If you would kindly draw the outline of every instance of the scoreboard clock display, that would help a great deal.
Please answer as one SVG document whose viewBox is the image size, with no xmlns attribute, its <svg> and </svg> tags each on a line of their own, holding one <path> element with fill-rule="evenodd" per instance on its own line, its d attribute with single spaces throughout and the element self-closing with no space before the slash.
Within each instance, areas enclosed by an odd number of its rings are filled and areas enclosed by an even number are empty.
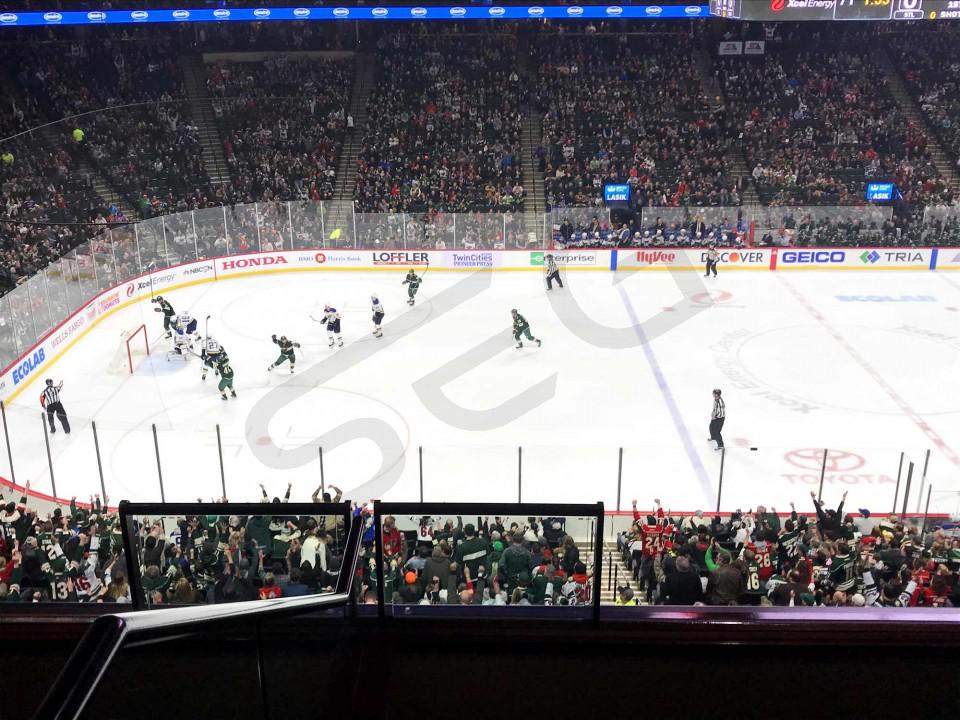
<svg viewBox="0 0 960 720">
<path fill-rule="evenodd" d="M 836 0 L 834 7 L 834 20 L 890 20 L 897 0 Z"/>
<path fill-rule="evenodd" d="M 725 18 L 737 19 L 741 19 L 741 0 L 710 0 L 710 14 L 714 16 Z"/>
</svg>

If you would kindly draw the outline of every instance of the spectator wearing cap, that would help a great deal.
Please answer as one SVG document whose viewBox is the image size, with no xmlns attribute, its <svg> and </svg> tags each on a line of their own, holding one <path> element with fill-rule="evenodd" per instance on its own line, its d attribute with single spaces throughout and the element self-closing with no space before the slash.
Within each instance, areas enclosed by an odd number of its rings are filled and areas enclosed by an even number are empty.
<svg viewBox="0 0 960 720">
<path fill-rule="evenodd" d="M 864 508 L 858 509 L 859 517 L 853 518 L 853 524 L 857 531 L 864 537 L 871 536 L 877 524 L 875 520 L 871 518 L 871 514 L 869 510 Z"/>
<path fill-rule="evenodd" d="M 403 573 L 403 584 L 399 591 L 399 595 L 401 602 L 408 604 L 418 604 L 423 597 L 424 592 L 422 587 L 419 583 L 418 577 L 416 572 L 410 570 Z"/>
</svg>

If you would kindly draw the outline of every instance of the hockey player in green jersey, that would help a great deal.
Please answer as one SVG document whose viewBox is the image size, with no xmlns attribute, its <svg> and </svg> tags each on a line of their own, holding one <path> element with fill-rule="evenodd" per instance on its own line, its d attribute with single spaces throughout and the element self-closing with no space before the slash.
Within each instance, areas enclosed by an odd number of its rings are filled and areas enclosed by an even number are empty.
<svg viewBox="0 0 960 720">
<path fill-rule="evenodd" d="M 272 341 L 280 347 L 280 354 L 276 360 L 268 368 L 269 371 L 286 361 L 290 361 L 290 373 L 294 372 L 296 356 L 293 348 L 300 348 L 300 344 L 290 340 L 285 335 L 279 338 L 275 335 L 272 335 Z"/>
<path fill-rule="evenodd" d="M 225 349 L 213 337 L 207 337 L 204 341 L 201 351 L 201 358 L 203 362 L 203 366 L 201 379 L 205 380 L 207 375 L 208 369 L 213 368 L 216 374 L 218 374 L 221 366 L 229 362 L 229 358 Z"/>
<path fill-rule="evenodd" d="M 150 301 L 159 304 L 159 307 L 155 308 L 155 312 L 162 312 L 164 316 L 164 325 L 165 337 L 171 337 L 174 323 L 174 319 L 176 314 L 171 304 L 161 296 L 158 295 Z"/>
<path fill-rule="evenodd" d="M 232 397 L 236 399 L 237 395 L 233 387 L 234 376 L 234 372 L 229 362 L 225 362 L 217 367 L 221 378 L 217 388 L 221 392 L 221 397 L 224 401 L 228 399 L 226 391 L 229 388 Z"/>
<path fill-rule="evenodd" d="M 513 321 L 513 334 L 514 338 L 517 342 L 516 349 L 524 347 L 520 336 L 524 336 L 529 340 L 535 341 L 539 347 L 542 344 L 540 339 L 533 337 L 531 333 L 529 324 L 523 316 L 519 314 L 516 309 L 512 309 L 511 313 Z"/>
<path fill-rule="evenodd" d="M 408 305 L 414 306 L 415 302 L 415 296 L 417 293 L 422 279 L 415 273 L 414 269 L 410 269 L 405 278 L 402 284 L 408 285 Z"/>
</svg>

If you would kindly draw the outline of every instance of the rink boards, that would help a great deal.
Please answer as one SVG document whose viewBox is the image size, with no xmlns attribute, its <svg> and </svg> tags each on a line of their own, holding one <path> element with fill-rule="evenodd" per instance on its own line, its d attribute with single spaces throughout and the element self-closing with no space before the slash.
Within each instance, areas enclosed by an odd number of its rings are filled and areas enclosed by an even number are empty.
<svg viewBox="0 0 960 720">
<path fill-rule="evenodd" d="M 100 321 L 120 309 L 152 296 L 197 284 L 238 277 L 288 272 L 337 271 L 383 271 L 401 273 L 408 269 L 470 272 L 480 270 L 503 271 L 544 271 L 545 256 L 550 253 L 561 270 L 582 272 L 702 271 L 707 251 L 700 249 L 645 248 L 598 250 L 432 250 L 412 251 L 332 249 L 267 252 L 208 259 L 167 268 L 134 278 L 96 295 L 0 374 L 0 399 L 11 402 L 40 375 L 43 368 L 52 364 Z M 960 249 L 914 248 L 751 248 L 720 251 L 720 273 L 732 270 L 773 271 L 810 270 L 960 270 Z"/>
</svg>

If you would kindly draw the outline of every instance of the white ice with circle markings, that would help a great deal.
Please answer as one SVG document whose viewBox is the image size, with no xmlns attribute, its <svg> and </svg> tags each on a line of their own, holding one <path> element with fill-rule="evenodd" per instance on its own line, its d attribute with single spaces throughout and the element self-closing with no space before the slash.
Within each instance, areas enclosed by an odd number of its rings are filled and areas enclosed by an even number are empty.
<svg viewBox="0 0 960 720">
<path fill-rule="evenodd" d="M 960 511 L 960 279 L 943 272 L 723 272 L 686 296 L 670 272 L 568 273 L 563 293 L 573 294 L 586 317 L 571 319 L 558 316 L 537 273 L 489 273 L 489 285 L 442 313 L 433 300 L 467 278 L 464 273 L 429 272 L 412 311 L 399 272 L 290 273 L 220 281 L 168 293 L 175 309 L 190 311 L 229 352 L 239 399 L 222 402 L 212 373 L 201 383 L 199 359 L 167 361 L 160 317 L 146 300 L 106 318 L 56 362 L 47 365 L 6 410 L 17 482 L 52 494 L 38 399 L 44 376 L 64 381 L 63 398 L 74 432 L 49 436 L 57 496 L 86 498 L 101 488 L 90 420 L 97 422 L 105 485 L 112 500 L 160 500 L 160 471 L 166 501 L 206 500 L 222 495 L 216 431 L 219 424 L 227 496 L 234 501 L 256 500 L 262 481 L 271 496 L 282 494 L 290 481 L 294 500 L 308 500 L 322 477 L 316 439 L 347 423 L 370 419 L 390 439 L 391 457 L 382 458 L 378 439 L 342 437 L 322 454 L 325 481 L 346 491 L 396 500 L 419 500 L 421 448 L 423 498 L 439 501 L 597 501 L 627 509 L 635 497 L 647 508 L 657 496 L 673 510 L 714 509 L 719 491 L 723 510 L 768 506 L 810 510 L 809 494 L 824 473 L 824 500 L 833 507 L 848 490 L 847 508 L 891 511 L 902 452 L 905 458 L 896 508 L 901 510 L 909 463 L 915 463 L 907 510 L 921 510 L 931 485 L 931 512 Z M 673 312 L 678 325 L 651 340 L 641 328 L 631 346 L 611 349 L 590 344 L 585 324 L 619 327 Z M 447 411 L 424 399 L 424 380 L 499 332 L 505 344 L 482 362 L 442 379 Z M 129 377 L 106 372 L 123 332 L 143 323 L 148 327 L 152 353 Z M 465 429 L 449 416 L 475 417 L 540 384 L 549 392 L 510 420 L 488 412 L 482 429 Z M 712 388 L 722 387 L 727 409 L 724 457 L 707 440 Z M 328 349 L 325 327 L 311 319 L 326 302 L 340 309 L 346 349 Z M 277 354 L 273 332 L 302 343 L 294 376 L 284 367 L 265 372 Z M 510 308 L 519 308 L 544 346 L 512 349 Z M 248 419 L 280 396 L 286 404 L 262 420 L 269 435 L 250 435 Z M 386 308 L 383 341 L 372 337 L 370 294 L 377 294 Z M 352 350 L 360 359 L 319 383 L 311 376 L 329 369 L 330 357 Z M 410 312 L 417 325 L 391 343 L 392 325 Z M 303 445 L 310 457 L 290 468 L 287 453 Z M 10 477 L 6 453 L 1 454 L 0 474 Z M 161 466 L 158 470 L 152 425 L 156 427 Z"/>
</svg>

